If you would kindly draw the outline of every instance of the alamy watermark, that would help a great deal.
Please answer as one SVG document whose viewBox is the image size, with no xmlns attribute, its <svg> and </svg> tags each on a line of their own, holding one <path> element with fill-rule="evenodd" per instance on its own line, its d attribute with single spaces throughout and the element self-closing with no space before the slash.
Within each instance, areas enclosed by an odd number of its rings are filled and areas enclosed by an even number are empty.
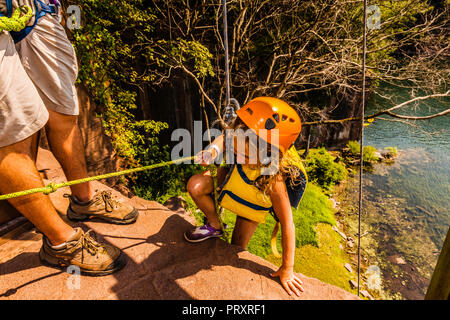
<svg viewBox="0 0 450 320">
<path fill-rule="evenodd" d="M 66 27 L 70 30 L 76 30 L 81 29 L 81 8 L 77 5 L 71 5 L 67 8 L 66 15 L 67 13 Z"/>
<path fill-rule="evenodd" d="M 369 30 L 380 29 L 381 27 L 381 11 L 378 5 L 371 5 L 367 7 L 367 27 Z"/>
<path fill-rule="evenodd" d="M 79 266 L 73 265 L 69 265 L 66 271 L 70 276 L 67 278 L 66 283 L 67 288 L 71 290 L 79 290 L 81 287 L 81 271 Z"/>
<path fill-rule="evenodd" d="M 217 129 L 213 129 L 203 132 L 201 121 L 194 121 L 193 137 L 188 129 L 177 129 L 172 132 L 171 141 L 178 142 L 172 149 L 171 154 L 171 160 L 188 159 L 182 163 L 189 164 L 193 161 L 187 158 L 193 155 L 198 155 L 193 162 L 211 164 L 210 163 L 220 164 L 224 162 L 227 164 L 241 164 L 260 165 L 262 169 L 261 174 L 268 175 L 275 173 L 278 169 L 280 158 L 280 153 L 278 148 L 279 142 L 279 133 L 278 129 L 267 130 L 261 129 L 256 132 L 250 129 L 245 130 L 241 129 L 227 129 L 223 131 Z M 203 146 L 204 142 L 215 141 L 219 140 L 218 143 L 210 145 L 203 150 Z M 210 152 L 214 152 L 214 156 L 210 158 Z"/>
</svg>

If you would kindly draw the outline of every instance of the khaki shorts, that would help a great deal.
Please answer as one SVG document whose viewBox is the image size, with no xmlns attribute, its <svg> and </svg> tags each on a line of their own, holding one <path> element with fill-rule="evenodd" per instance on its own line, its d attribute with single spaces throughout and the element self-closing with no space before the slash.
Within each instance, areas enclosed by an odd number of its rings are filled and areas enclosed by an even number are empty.
<svg viewBox="0 0 450 320">
<path fill-rule="evenodd" d="M 34 84 L 47 108 L 56 112 L 67 115 L 79 115 L 79 107 L 75 83 L 78 73 L 78 66 L 75 52 L 73 47 L 68 39 L 64 29 L 56 18 L 47 13 L 43 18 L 39 19 L 38 23 L 26 38 L 19 42 L 16 46 L 17 51 L 21 59 L 23 67 Z"/>
<path fill-rule="evenodd" d="M 48 119 L 48 112 L 41 99 L 37 90 L 28 76 L 23 67 L 11 37 L 7 32 L 0 32 L 0 147 L 8 146 L 23 140 L 31 136 L 42 128 L 46 123 Z"/>
</svg>

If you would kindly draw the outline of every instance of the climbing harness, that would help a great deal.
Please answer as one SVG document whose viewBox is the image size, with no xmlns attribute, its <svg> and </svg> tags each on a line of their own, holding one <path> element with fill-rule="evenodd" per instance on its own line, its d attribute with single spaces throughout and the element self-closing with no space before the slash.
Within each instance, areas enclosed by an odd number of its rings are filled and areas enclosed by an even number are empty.
<svg viewBox="0 0 450 320">
<path fill-rule="evenodd" d="M 91 177 L 75 180 L 57 184 L 53 183 L 53 182 L 44 187 L 31 189 L 23 191 L 16 192 L 4 195 L 0 195 L 0 200 L 5 200 L 19 197 L 36 193 L 42 193 L 47 195 L 56 191 L 61 188 L 79 184 L 114 177 L 125 175 L 138 172 L 150 170 L 163 167 L 174 164 L 181 163 L 192 160 L 196 157 L 194 156 L 187 157 L 178 159 L 136 168 L 129 169 L 125 170 Z"/>
<path fill-rule="evenodd" d="M 3 29 L 9 31 L 15 43 L 17 43 L 24 39 L 34 28 L 37 24 L 39 20 L 47 14 L 59 17 L 59 9 L 61 6 L 59 0 L 50 0 L 48 5 L 40 0 L 27 0 L 27 4 L 26 8 L 31 9 L 32 14 L 25 24 L 20 28 L 13 30 Z M 6 16 L 0 12 L 0 19 L 5 18 L 12 18 L 17 11 L 17 9 L 13 12 L 13 0 L 6 0 L 6 4 L 7 10 Z M 34 18 L 31 17 L 34 15 Z M 1 26 L 0 29 L 1 32 Z"/>
<path fill-rule="evenodd" d="M 219 204 L 223 207 L 235 213 L 240 216 L 259 223 L 265 223 L 266 214 L 273 213 L 272 203 L 269 196 L 265 194 L 255 185 L 255 181 L 261 176 L 261 168 L 251 168 L 247 166 L 239 164 L 233 164 L 226 178 L 220 187 Z M 294 160 L 288 164 L 297 166 L 301 171 L 304 177 L 307 177 L 306 172 L 302 164 L 301 159 L 294 147 L 288 151 L 288 158 Z M 295 207 L 299 204 L 299 199 L 293 196 L 294 190 L 289 191 L 291 205 Z M 286 181 L 286 188 L 292 189 L 290 181 Z"/>
<path fill-rule="evenodd" d="M 281 257 L 277 249 L 276 242 L 279 226 L 279 222 L 274 212 L 271 201 L 269 196 L 263 193 L 259 188 L 255 186 L 255 182 L 261 174 L 260 169 L 253 169 L 235 163 L 230 169 L 229 173 L 220 187 L 220 191 L 218 199 L 218 203 L 221 207 L 229 210 L 237 215 L 249 220 L 261 223 L 265 223 L 267 214 L 271 214 L 276 221 L 271 242 L 272 251 L 276 257 Z M 294 165 L 299 167 L 303 176 L 299 179 L 301 183 L 293 183 L 289 179 L 285 182 L 291 206 L 296 209 L 299 204 L 306 186 L 307 178 L 306 170 L 304 168 L 300 157 L 294 147 L 288 150 L 285 160 L 290 158 L 289 165 Z"/>
</svg>

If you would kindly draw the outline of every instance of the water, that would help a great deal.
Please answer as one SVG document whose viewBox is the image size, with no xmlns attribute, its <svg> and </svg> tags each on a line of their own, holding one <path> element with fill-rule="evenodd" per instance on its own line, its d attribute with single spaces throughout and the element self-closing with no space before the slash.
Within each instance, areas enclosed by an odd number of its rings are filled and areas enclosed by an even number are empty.
<svg viewBox="0 0 450 320">
<path fill-rule="evenodd" d="M 370 212 L 366 212 L 366 220 L 379 244 L 375 253 L 382 268 L 386 284 L 392 291 L 401 293 L 403 297 L 408 299 L 423 298 L 436 263 L 438 255 L 450 225 L 450 116 L 446 116 L 428 120 L 415 122 L 419 129 L 402 123 L 377 120 L 365 129 L 365 144 L 374 146 L 380 150 L 389 147 L 398 147 L 399 154 L 393 165 L 376 165 L 373 172 L 365 175 L 366 180 L 364 193 L 368 208 L 372 208 Z M 446 101 L 429 100 L 402 110 L 402 114 L 424 115 L 431 114 L 450 108 L 450 103 L 448 98 Z M 391 106 L 377 99 L 371 99 L 368 104 L 366 115 Z M 397 92 L 398 101 L 408 100 L 408 95 Z"/>
</svg>

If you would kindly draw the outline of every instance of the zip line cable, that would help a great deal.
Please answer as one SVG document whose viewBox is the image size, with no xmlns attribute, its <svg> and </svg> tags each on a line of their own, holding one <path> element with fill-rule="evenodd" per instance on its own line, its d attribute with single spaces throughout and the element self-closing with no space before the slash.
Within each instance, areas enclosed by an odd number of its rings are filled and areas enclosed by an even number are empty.
<svg viewBox="0 0 450 320">
<path fill-rule="evenodd" d="M 367 41 L 366 34 L 367 36 L 367 0 L 364 0 L 364 12 L 363 16 L 364 21 L 363 36 L 363 52 L 362 75 L 362 103 L 361 120 L 360 143 L 360 162 L 359 185 L 359 195 L 358 218 L 358 279 L 357 288 L 358 296 L 360 296 L 360 284 L 361 262 L 361 217 L 363 201 L 363 154 L 364 132 L 364 125 L 365 103 L 366 76 L 366 63 Z"/>
<path fill-rule="evenodd" d="M 228 33 L 227 12 L 227 5 L 226 0 L 223 0 L 222 5 L 223 3 L 223 39 L 225 54 L 225 74 L 226 80 L 225 78 L 226 84 L 226 102 L 225 104 L 227 108 L 230 104 L 231 94 L 230 84 L 229 63 Z"/>
</svg>

